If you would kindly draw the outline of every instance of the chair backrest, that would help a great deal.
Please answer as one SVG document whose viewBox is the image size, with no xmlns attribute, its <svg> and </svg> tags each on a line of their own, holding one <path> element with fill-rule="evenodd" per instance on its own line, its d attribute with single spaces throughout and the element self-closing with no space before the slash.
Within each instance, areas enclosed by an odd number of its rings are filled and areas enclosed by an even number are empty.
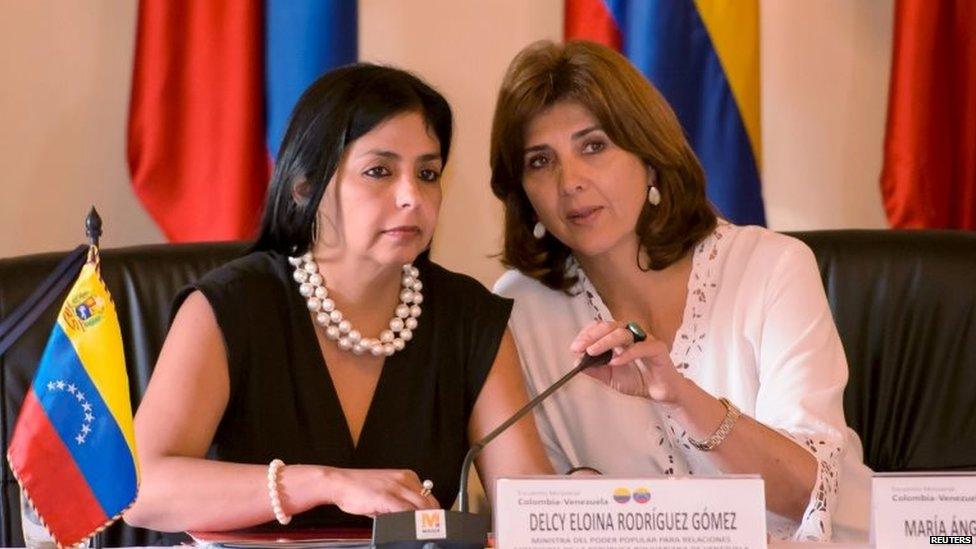
<svg viewBox="0 0 976 549">
<path fill-rule="evenodd" d="M 877 471 L 976 470 L 976 233 L 949 231 L 905 231 L 841 230 L 793 233 L 811 247 L 816 256 L 835 321 L 847 355 L 850 376 L 844 400 L 847 423 L 863 438 L 866 463 Z"/>
<path fill-rule="evenodd" d="M 115 302 L 121 327 L 132 401 L 133 410 L 144 393 L 157 356 L 168 329 L 171 302 L 177 291 L 215 267 L 241 254 L 244 249 L 243 243 L 220 243 L 216 244 L 159 245 L 107 250 L 101 250 L 101 272 Z M 0 423 L 3 467 L 0 471 L 0 546 L 16 546 L 22 544 L 19 504 L 19 488 L 9 468 L 6 457 L 8 444 L 24 397 L 49 336 L 62 300 L 61 295 L 48 309 L 0 359 L 0 391 L 3 401 L 0 407 Z M 64 254 L 42 254 L 0 260 L 0 319 L 4 317 L 32 292 L 36 284 L 49 273 Z M 104 533 L 105 546 L 133 546 L 171 543 L 172 538 L 158 533 L 130 527 L 119 521 Z"/>
<path fill-rule="evenodd" d="M 864 441 L 866 462 L 877 471 L 911 470 L 976 469 L 976 331 L 976 234 L 940 231 L 843 231 L 792 232 L 814 250 L 850 367 L 850 379 L 845 396 L 846 419 Z M 169 324 L 171 300 L 177 291 L 213 268 L 243 253 L 243 243 L 146 246 L 102 251 L 102 274 L 116 303 L 122 330 L 134 409 L 146 387 Z M 7 445 L 24 396 L 49 335 L 60 301 L 60 297 L 0 360 L 0 423 L 3 467 L 0 474 L 0 545 L 13 546 L 21 543 L 18 488 L 6 461 Z M 10 312 L 56 264 L 63 253 L 0 259 L 0 319 Z M 106 546 L 133 546 L 166 543 L 172 540 L 158 533 L 132 528 L 119 521 L 105 533 Z"/>
</svg>

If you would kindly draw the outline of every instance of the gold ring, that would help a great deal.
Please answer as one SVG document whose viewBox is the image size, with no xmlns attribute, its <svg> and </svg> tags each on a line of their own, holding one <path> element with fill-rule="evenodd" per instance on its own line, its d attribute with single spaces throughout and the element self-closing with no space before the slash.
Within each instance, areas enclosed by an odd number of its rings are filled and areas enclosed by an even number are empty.
<svg viewBox="0 0 976 549">
<path fill-rule="evenodd" d="M 420 491 L 420 495 L 425 498 L 431 495 L 434 484 L 431 480 L 428 479 L 423 481 L 422 486 L 422 490 Z"/>
</svg>

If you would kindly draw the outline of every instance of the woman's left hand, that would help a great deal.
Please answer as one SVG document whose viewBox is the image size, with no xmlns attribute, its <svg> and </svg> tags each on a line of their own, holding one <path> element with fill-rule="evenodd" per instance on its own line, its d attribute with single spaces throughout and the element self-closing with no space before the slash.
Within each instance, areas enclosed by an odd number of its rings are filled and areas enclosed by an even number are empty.
<svg viewBox="0 0 976 549">
<path fill-rule="evenodd" d="M 585 373 L 624 394 L 646 398 L 666 404 L 676 404 L 687 381 L 677 370 L 671 360 L 667 345 L 649 334 L 644 342 L 635 343 L 633 334 L 627 329 L 625 323 L 617 322 L 597 321 L 582 329 L 570 345 L 570 350 L 579 354 L 599 355 L 609 349 L 614 349 L 614 358 L 606 365 L 587 369 Z"/>
</svg>

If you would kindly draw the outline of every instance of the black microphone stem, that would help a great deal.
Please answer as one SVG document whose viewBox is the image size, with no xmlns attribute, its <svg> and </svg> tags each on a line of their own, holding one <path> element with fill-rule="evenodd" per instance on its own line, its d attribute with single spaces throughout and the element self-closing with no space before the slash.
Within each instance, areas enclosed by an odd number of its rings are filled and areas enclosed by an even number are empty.
<svg viewBox="0 0 976 549">
<path fill-rule="evenodd" d="M 507 420 L 483 438 L 472 445 L 464 458 L 460 479 L 459 493 L 458 495 L 459 511 L 466 513 L 469 512 L 468 493 L 467 487 L 470 470 L 474 460 L 484 447 L 513 424 L 519 420 L 541 402 L 575 376 L 585 369 L 607 363 L 613 356 L 611 349 L 599 355 L 593 356 L 587 354 L 576 367 L 566 374 L 553 384 L 526 404 Z"/>
</svg>

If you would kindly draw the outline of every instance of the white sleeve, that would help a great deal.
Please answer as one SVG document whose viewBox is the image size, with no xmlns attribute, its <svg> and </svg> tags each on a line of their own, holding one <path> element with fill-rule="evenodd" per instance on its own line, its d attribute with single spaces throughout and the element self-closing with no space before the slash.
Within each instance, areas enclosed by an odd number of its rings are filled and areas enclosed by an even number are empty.
<svg viewBox="0 0 976 549">
<path fill-rule="evenodd" d="M 788 436 L 814 456 L 818 462 L 817 478 L 806 510 L 794 531 L 769 532 L 775 537 L 791 537 L 795 540 L 827 541 L 832 535 L 831 516 L 837 502 L 839 460 L 846 444 L 847 431 L 843 408 L 843 394 L 848 375 L 846 359 L 826 298 L 815 259 L 810 249 L 798 241 L 792 240 L 772 270 L 764 293 L 763 318 L 759 348 L 759 389 L 754 418 Z"/>
</svg>

